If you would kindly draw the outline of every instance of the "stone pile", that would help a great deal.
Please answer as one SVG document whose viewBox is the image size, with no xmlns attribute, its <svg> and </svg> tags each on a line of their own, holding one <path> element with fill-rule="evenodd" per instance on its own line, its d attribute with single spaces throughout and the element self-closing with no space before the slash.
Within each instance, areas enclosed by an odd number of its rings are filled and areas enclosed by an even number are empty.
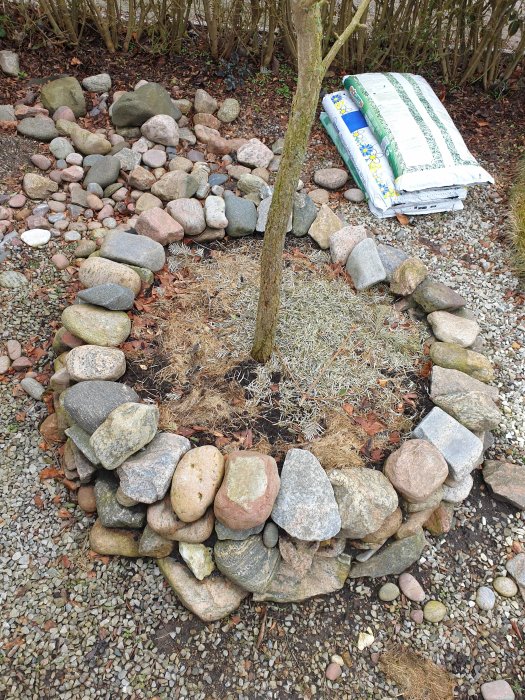
<svg viewBox="0 0 525 700">
<path fill-rule="evenodd" d="M 192 100 L 173 100 L 162 86 L 141 81 L 132 92 L 115 93 L 109 106 L 110 75 L 86 77 L 82 86 L 98 96 L 97 111 L 108 110 L 114 128 L 89 132 L 75 121 L 87 112 L 84 90 L 75 78 L 63 78 L 44 85 L 39 106 L 15 105 L 18 133 L 49 143 L 50 156 L 35 153 L 31 161 L 43 173 L 26 173 L 22 189 L 0 205 L 0 236 L 14 237 L 21 222 L 26 222 L 20 237 L 28 246 L 45 246 L 52 235 L 79 242 L 75 254 L 82 289 L 73 304 L 62 311 L 62 326 L 54 337 L 55 373 L 51 379 L 55 412 L 46 419 L 40 430 L 66 440 L 63 459 L 65 475 L 78 490 L 78 505 L 98 516 L 89 536 L 92 549 L 100 554 L 154 558 L 182 603 L 204 620 L 215 620 L 232 612 L 249 592 L 258 601 L 295 602 L 340 589 L 348 577 L 399 575 L 419 558 L 426 544 L 424 528 L 436 535 L 450 529 L 454 506 L 466 498 L 472 486 L 471 472 L 483 462 L 483 454 L 500 419 L 497 390 L 487 384 L 494 372 L 483 354 L 479 326 L 460 295 L 429 276 L 424 264 L 393 247 L 377 244 L 362 226 L 346 226 L 323 201 L 321 190 L 297 192 L 288 229 L 296 236 L 309 235 L 347 270 L 358 292 L 380 282 L 388 283 L 403 308 L 425 317 L 432 332 L 430 355 L 434 363 L 430 394 L 435 406 L 405 443 L 387 458 L 383 470 L 342 468 L 327 472 L 309 450 L 290 448 L 280 471 L 273 457 L 248 450 L 224 455 L 212 445 L 193 448 L 186 437 L 158 430 L 159 411 L 119 380 L 126 372 L 126 357 L 120 348 L 132 330 L 129 313 L 136 297 L 165 265 L 165 246 L 184 237 L 200 242 L 264 232 L 272 195 L 271 174 L 278 169 L 282 142 L 269 148 L 258 139 L 225 138 L 219 130 L 236 119 L 240 109 L 236 100 L 218 101 L 201 89 Z M 523 485 L 509 497 L 508 474 L 517 466 L 492 462 L 487 465 L 487 480 L 495 494 L 523 504 Z M 347 173 L 331 169 L 316 173 L 315 183 L 331 190 L 342 186 Z M 0 369 L 24 368 L 15 348 Z M 6 288 L 25 284 L 12 272 L 0 280 Z M 40 399 L 40 388 L 26 382 L 25 390 Z M 56 266 L 69 265 L 57 255 Z M 357 552 L 353 563 L 347 549 Z M 38 202 L 31 210 L 27 199 Z"/>
</svg>

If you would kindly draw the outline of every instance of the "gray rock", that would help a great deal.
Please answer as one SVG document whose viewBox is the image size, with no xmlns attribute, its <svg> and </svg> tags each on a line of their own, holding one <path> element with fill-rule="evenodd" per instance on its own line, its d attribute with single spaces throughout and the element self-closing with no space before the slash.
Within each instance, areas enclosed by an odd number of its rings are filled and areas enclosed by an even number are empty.
<svg viewBox="0 0 525 700">
<path fill-rule="evenodd" d="M 470 431 L 438 407 L 435 407 L 416 427 L 413 432 L 413 436 L 430 441 L 441 453 L 449 465 L 449 475 L 457 481 L 461 481 L 477 466 L 481 463 L 483 452 L 483 443 Z"/>
<path fill-rule="evenodd" d="M 83 183 L 86 188 L 90 183 L 95 183 L 104 188 L 116 181 L 119 175 L 121 164 L 119 159 L 111 155 L 106 156 L 102 156 L 96 163 L 91 166 L 84 179 Z"/>
<path fill-rule="evenodd" d="M 254 203 L 246 199 L 233 195 L 225 198 L 225 212 L 228 223 L 226 230 L 228 235 L 235 238 L 250 235 L 254 233 L 257 223 L 257 210 Z"/>
<path fill-rule="evenodd" d="M 292 234 L 297 237 L 302 237 L 306 235 L 317 216 L 317 208 L 314 202 L 306 193 L 294 193 L 292 217 Z"/>
<path fill-rule="evenodd" d="M 350 571 L 350 578 L 354 578 L 369 577 L 373 578 L 400 574 L 418 560 L 428 542 L 427 542 L 422 530 L 418 534 L 390 543 L 385 546 L 378 552 L 365 562 L 358 562 L 353 565 Z"/>
<path fill-rule="evenodd" d="M 386 280 L 386 272 L 379 255 L 375 241 L 371 238 L 367 238 L 356 245 L 349 256 L 346 265 L 346 270 L 351 277 L 355 286 L 358 291 L 364 290 L 382 281 Z"/>
<path fill-rule="evenodd" d="M 129 317 L 126 313 L 119 311 L 111 311 L 98 306 L 94 306 L 87 304 L 75 304 L 64 309 L 61 318 L 63 324 L 71 333 L 89 344 L 110 347 L 116 347 L 125 341 L 131 330 L 131 322 Z"/>
<path fill-rule="evenodd" d="M 156 434 L 159 417 L 159 411 L 157 406 L 134 403 L 124 403 L 113 410 L 103 423 L 98 427 L 91 437 L 90 442 L 99 460 L 106 469 L 116 469 L 132 455 L 150 442 Z"/>
<path fill-rule="evenodd" d="M 107 233 L 100 249 L 100 253 L 102 257 L 118 262 L 146 268 L 154 272 L 159 271 L 164 266 L 166 257 L 164 249 L 162 245 L 148 237 L 115 230 Z"/>
<path fill-rule="evenodd" d="M 481 610 L 488 611 L 492 610 L 494 608 L 496 601 L 496 597 L 494 591 L 490 588 L 486 586 L 481 586 L 476 593 L 476 604 Z"/>
<path fill-rule="evenodd" d="M 478 432 L 495 429 L 503 419 L 502 414 L 487 393 L 483 391 L 471 391 L 466 393 L 462 392 L 452 393 L 438 396 L 433 399 L 434 403 L 471 431 Z"/>
<path fill-rule="evenodd" d="M 237 182 L 237 188 L 244 194 L 256 194 L 263 200 L 271 196 L 272 192 L 272 188 L 260 177 L 251 173 L 248 173 L 241 175 Z"/>
<path fill-rule="evenodd" d="M 435 311 L 427 315 L 427 321 L 431 325 L 434 335 L 438 340 L 443 342 L 454 343 L 466 348 L 472 346 L 476 339 L 480 331 L 480 327 L 476 321 L 453 314 L 446 311 Z"/>
<path fill-rule="evenodd" d="M 196 113 L 202 113 L 213 114 L 217 110 L 218 104 L 216 99 L 211 96 L 208 92 L 203 89 L 197 89 L 195 93 L 194 104 L 194 108 Z"/>
<path fill-rule="evenodd" d="M 51 141 L 49 145 L 50 150 L 53 155 L 58 159 L 65 159 L 69 155 L 75 152 L 74 147 L 68 139 L 64 137 L 58 136 Z"/>
<path fill-rule="evenodd" d="M 447 483 L 443 484 L 442 499 L 443 501 L 457 505 L 461 504 L 468 496 L 473 486 L 473 477 L 469 474 L 460 480 L 447 479 Z"/>
<path fill-rule="evenodd" d="M 117 472 L 120 479 L 120 487 L 122 492 L 131 499 L 141 503 L 152 503 L 162 499 L 166 494 L 170 486 L 175 469 L 182 456 L 192 447 L 187 438 L 171 433 L 158 433 L 145 448 L 128 459 L 118 468 Z"/>
<path fill-rule="evenodd" d="M 94 489 L 97 509 L 97 514 L 101 522 L 105 527 L 112 528 L 123 528 L 140 529 L 145 525 L 146 517 L 146 509 L 142 506 L 123 507 L 117 500 L 116 495 L 118 487 L 118 481 L 113 475 L 101 472 L 99 472 Z"/>
<path fill-rule="evenodd" d="M 92 154 L 86 156 L 83 160 L 83 164 L 85 168 L 91 168 L 104 159 L 104 155 L 98 154 Z M 91 189 L 88 191 L 92 191 Z M 98 195 L 98 190 L 97 193 Z"/>
<path fill-rule="evenodd" d="M 134 294 L 132 290 L 118 284 L 108 283 L 95 286 L 78 292 L 77 298 L 88 304 L 102 307 L 111 310 L 120 311 L 124 311 L 132 308 L 134 301 Z"/>
<path fill-rule="evenodd" d="M 0 287 L 8 289 L 17 289 L 28 285 L 28 281 L 26 277 L 20 272 L 12 270 L 6 270 L 0 273 Z"/>
<path fill-rule="evenodd" d="M 336 190 L 343 186 L 348 181 L 348 175 L 347 171 L 339 168 L 324 168 L 314 172 L 313 181 L 319 186 L 329 190 Z"/>
<path fill-rule="evenodd" d="M 37 118 L 25 118 L 18 122 L 17 127 L 17 132 L 22 135 L 37 140 L 44 142 L 49 142 L 60 136 L 55 127 L 54 121 L 48 117 L 39 117 Z"/>
<path fill-rule="evenodd" d="M 196 199 L 190 198 L 180 198 L 168 203 L 166 210 L 171 217 L 181 225 L 186 235 L 193 236 L 198 235 L 204 231 L 206 227 L 206 222 L 204 210 L 200 203 Z"/>
<path fill-rule="evenodd" d="M 264 527 L 263 536 L 263 543 L 267 548 L 271 548 L 277 546 L 279 539 L 279 532 L 277 527 L 274 522 L 268 521 Z"/>
<path fill-rule="evenodd" d="M 333 469 L 328 476 L 334 492 L 341 520 L 341 533 L 343 537 L 358 539 L 376 531 L 382 524 L 398 507 L 398 496 L 391 483 L 382 472 L 367 468 Z"/>
<path fill-rule="evenodd" d="M 173 549 L 173 542 L 163 537 L 146 525 L 139 542 L 139 555 L 155 558 L 163 558 L 169 556 Z"/>
<path fill-rule="evenodd" d="M 264 546 L 261 536 L 255 535 L 241 541 L 229 540 L 221 540 L 216 543 L 214 549 L 214 556 L 217 567 L 227 578 L 245 590 L 261 593 L 266 589 L 280 562 L 280 555 L 277 548 L 269 549 Z"/>
<path fill-rule="evenodd" d="M 390 582 L 386 582 L 380 589 L 378 593 L 379 599 L 384 602 L 391 602 L 399 597 L 400 593 L 398 586 Z"/>
<path fill-rule="evenodd" d="M 71 439 L 74 444 L 92 465 L 99 465 L 100 461 L 90 444 L 90 434 L 85 431 L 78 425 L 73 425 L 65 430 L 65 435 Z"/>
<path fill-rule="evenodd" d="M 64 407 L 71 419 L 89 434 L 93 433 L 106 419 L 113 410 L 122 404 L 139 401 L 139 397 L 133 389 L 121 383 L 101 380 L 94 380 L 81 382 L 71 387 L 64 392 Z"/>
<path fill-rule="evenodd" d="M 151 193 L 166 202 L 182 198 L 191 198 L 197 193 L 200 183 L 197 178 L 181 170 L 175 170 L 167 173 L 151 186 Z"/>
<path fill-rule="evenodd" d="M 111 89 L 112 83 L 111 76 L 106 73 L 103 73 L 87 77 L 82 80 L 82 85 L 86 91 L 99 94 L 107 92 Z"/>
<path fill-rule="evenodd" d="M 515 700 L 516 696 L 510 684 L 505 680 L 502 679 L 484 683 L 481 686 L 481 693 L 483 700 Z"/>
<path fill-rule="evenodd" d="M 386 280 L 390 281 L 394 272 L 409 256 L 403 251 L 393 246 L 382 244 L 378 244 L 377 249 L 381 262 L 385 270 L 386 276 Z"/>
<path fill-rule="evenodd" d="M 15 121 L 16 119 L 14 108 L 12 105 L 0 104 L 0 121 Z"/>
<path fill-rule="evenodd" d="M 440 310 L 452 310 L 461 308 L 466 304 L 466 300 L 460 295 L 446 285 L 440 282 L 436 282 L 428 277 L 421 282 L 412 294 L 412 299 L 424 309 L 428 313 Z"/>
<path fill-rule="evenodd" d="M 77 382 L 97 380 L 112 381 L 119 379 L 126 372 L 126 363 L 125 354 L 120 350 L 116 348 L 110 348 L 93 345 L 81 345 L 81 346 L 73 348 L 68 352 L 66 363 L 67 370 L 71 380 Z"/>
<path fill-rule="evenodd" d="M 305 450 L 293 448 L 287 452 L 281 474 L 281 486 L 272 511 L 272 520 L 293 537 L 307 541 L 320 541 L 329 539 L 337 534 L 341 527 L 341 520 L 333 490 L 326 473 L 313 454 Z"/>
<path fill-rule="evenodd" d="M 463 372 L 453 369 L 449 369 L 434 365 L 432 369 L 430 397 L 435 404 L 442 397 L 449 395 L 477 393 L 483 393 L 488 398 L 495 402 L 499 401 L 499 392 L 497 388 L 480 381 Z"/>
<path fill-rule="evenodd" d="M 26 377 L 20 381 L 20 385 L 29 396 L 34 399 L 40 401 L 42 397 L 45 392 L 44 386 L 39 382 L 35 379 L 31 377 Z"/>
<path fill-rule="evenodd" d="M 229 615 L 237 608 L 248 593 L 222 576 L 214 576 L 206 577 L 202 582 L 196 579 L 186 566 L 169 557 L 158 559 L 158 566 L 181 603 L 194 614 L 206 623 L 218 620 Z"/>
<path fill-rule="evenodd" d="M 0 70 L 7 75 L 15 77 L 19 77 L 18 76 L 20 72 L 19 57 L 17 53 L 13 51 L 9 50 L 2 50 L 0 53 Z"/>
<path fill-rule="evenodd" d="M 259 534 L 264 529 L 264 523 L 248 529 L 242 530 L 234 530 L 224 525 L 219 520 L 215 520 L 215 532 L 219 540 L 234 540 L 239 541 L 244 540 L 253 535 Z"/>
<path fill-rule="evenodd" d="M 221 105 L 217 113 L 217 117 L 221 122 L 226 123 L 230 123 L 236 119 L 239 115 L 240 111 L 240 105 L 238 101 L 234 98 L 227 98 Z"/>
<path fill-rule="evenodd" d="M 70 107 L 76 117 L 80 117 L 86 115 L 86 106 L 84 94 L 81 86 L 77 79 L 73 77 L 65 77 L 46 83 L 42 88 L 40 98 L 44 106 L 50 113 L 54 113 L 59 107 L 65 106 Z"/>
<path fill-rule="evenodd" d="M 365 196 L 363 192 L 358 188 L 350 188 L 344 192 L 344 196 L 346 200 L 355 203 L 360 203 L 365 200 Z"/>
<path fill-rule="evenodd" d="M 330 594 L 342 588 L 348 576 L 350 569 L 350 556 L 342 554 L 337 557 L 328 557 L 315 556 L 308 572 L 303 578 L 298 578 L 296 571 L 288 564 L 283 559 L 264 593 L 254 593 L 253 601 L 271 601 L 281 603 L 301 602 L 311 597 Z"/>
<path fill-rule="evenodd" d="M 182 115 L 179 109 L 174 105 L 168 92 L 160 85 L 156 83 L 147 83 L 133 92 L 125 93 L 113 104 L 111 115 L 112 122 L 118 127 L 139 127 L 152 117 L 161 114 L 166 114 L 178 120 Z"/>
<path fill-rule="evenodd" d="M 267 224 L 268 216 L 272 200 L 272 197 L 270 196 L 260 202 L 257 212 L 257 216 L 256 231 L 260 233 L 264 233 Z M 292 214 L 290 214 L 286 231 L 288 234 L 292 229 Z"/>
<path fill-rule="evenodd" d="M 136 152 L 129 148 L 123 147 L 112 156 L 119 161 L 119 165 L 120 169 L 126 172 L 132 172 L 140 163 L 142 158 L 141 154 Z"/>
<path fill-rule="evenodd" d="M 519 553 L 511 559 L 507 561 L 506 566 L 507 571 L 520 587 L 525 587 L 525 553 Z"/>
<path fill-rule="evenodd" d="M 76 445 L 71 438 L 68 438 L 64 450 L 64 461 L 69 469 L 71 469 L 76 472 L 82 484 L 86 484 L 90 482 L 97 470 L 96 466 L 89 461 L 81 450 Z M 89 440 L 89 436 L 85 434 L 87 442 Z"/>
</svg>

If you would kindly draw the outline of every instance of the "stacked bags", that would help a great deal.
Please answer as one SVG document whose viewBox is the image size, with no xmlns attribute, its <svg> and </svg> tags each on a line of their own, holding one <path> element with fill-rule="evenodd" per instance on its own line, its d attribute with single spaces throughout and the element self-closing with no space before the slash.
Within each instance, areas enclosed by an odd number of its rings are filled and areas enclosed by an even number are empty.
<svg viewBox="0 0 525 700">
<path fill-rule="evenodd" d="M 343 83 L 346 90 L 324 96 L 321 120 L 356 182 L 365 194 L 371 211 L 380 218 L 393 216 L 397 213 L 420 214 L 459 210 L 467 193 L 465 186 L 480 183 L 492 183 L 493 179 L 473 158 L 447 112 L 426 81 L 419 76 L 394 73 L 372 73 L 345 77 Z"/>
</svg>

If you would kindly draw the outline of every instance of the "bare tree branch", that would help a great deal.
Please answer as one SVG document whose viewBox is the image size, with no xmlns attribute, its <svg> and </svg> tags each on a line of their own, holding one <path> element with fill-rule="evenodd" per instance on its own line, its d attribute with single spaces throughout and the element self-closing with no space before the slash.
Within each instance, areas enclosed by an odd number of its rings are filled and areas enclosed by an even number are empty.
<svg viewBox="0 0 525 700">
<path fill-rule="evenodd" d="M 360 22 L 369 5 L 371 0 L 362 0 L 352 20 L 341 34 L 336 40 L 322 61 L 322 67 L 325 73 L 327 71 L 334 60 L 339 51 L 356 29 L 362 26 Z"/>
</svg>

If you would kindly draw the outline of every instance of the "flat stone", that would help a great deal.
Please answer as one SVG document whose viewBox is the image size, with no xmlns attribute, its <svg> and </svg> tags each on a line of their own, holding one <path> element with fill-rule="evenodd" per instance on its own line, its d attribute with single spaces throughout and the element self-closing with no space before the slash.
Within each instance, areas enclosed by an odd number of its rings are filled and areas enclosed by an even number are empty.
<svg viewBox="0 0 525 700">
<path fill-rule="evenodd" d="M 38 401 L 42 400 L 42 397 L 45 392 L 45 388 L 37 380 L 32 377 L 26 377 L 20 381 L 20 385 L 25 392 L 32 398 Z"/>
<path fill-rule="evenodd" d="M 190 449 L 191 445 L 187 438 L 171 433 L 158 433 L 145 448 L 128 459 L 118 468 L 117 472 L 120 479 L 120 487 L 123 494 L 137 502 L 150 504 L 163 499 L 170 487 L 173 475 L 181 457 Z"/>
<path fill-rule="evenodd" d="M 81 483 L 85 484 L 91 481 L 97 470 L 96 466 L 89 461 L 85 455 L 70 438 L 68 438 L 64 447 L 64 464 L 70 469 L 76 472 Z"/>
<path fill-rule="evenodd" d="M 355 539 L 361 538 L 377 530 L 386 518 L 398 508 L 398 497 L 391 483 L 381 472 L 367 468 L 332 469 L 328 476 L 335 495 L 341 522 L 341 535 Z M 316 539 L 327 539 L 325 536 Z"/>
<path fill-rule="evenodd" d="M 90 548 L 97 553 L 101 555 L 120 556 L 135 558 L 140 556 L 139 551 L 139 545 L 140 531 L 136 530 L 130 530 L 109 528 L 105 528 L 99 518 L 91 528 L 89 538 Z"/>
<path fill-rule="evenodd" d="M 180 119 L 182 113 L 173 103 L 170 95 L 161 85 L 152 82 L 144 85 L 132 92 L 126 92 L 113 104 L 111 115 L 112 122 L 118 127 L 140 127 L 149 119 L 160 114 L 170 115 L 174 120 Z"/>
<path fill-rule="evenodd" d="M 162 245 L 148 237 L 115 230 L 107 233 L 100 248 L 100 253 L 102 257 L 112 260 L 116 262 L 125 263 L 146 268 L 154 272 L 159 271 L 164 266 L 166 258 L 165 252 Z"/>
<path fill-rule="evenodd" d="M 238 540 L 236 541 L 244 540 L 253 535 L 261 533 L 265 527 L 265 523 L 243 530 L 234 530 L 222 524 L 219 520 L 215 520 L 215 531 L 216 535 L 219 540 Z"/>
<path fill-rule="evenodd" d="M 96 466 L 100 464 L 100 462 L 90 443 L 90 434 L 77 425 L 72 425 L 64 431 L 65 435 L 71 439 L 75 445 L 87 459 L 91 463 Z"/>
<path fill-rule="evenodd" d="M 465 348 L 470 347 L 475 341 L 480 331 L 480 328 L 476 321 L 458 316 L 444 311 L 436 311 L 431 313 L 427 316 L 427 320 L 431 326 L 435 337 L 440 341 L 450 343 L 454 343 Z"/>
<path fill-rule="evenodd" d="M 481 685 L 481 692 L 483 700 L 515 700 L 515 694 L 510 685 L 507 681 L 502 679 L 485 683 Z"/>
<path fill-rule="evenodd" d="M 164 538 L 146 525 L 139 542 L 139 552 L 140 556 L 145 556 L 155 558 L 163 558 L 169 556 L 173 549 L 173 542 Z"/>
<path fill-rule="evenodd" d="M 351 277 L 355 287 L 359 291 L 364 290 L 382 281 L 386 280 L 386 272 L 383 266 L 377 250 L 377 246 L 374 240 L 369 237 L 356 244 L 348 258 L 346 265 L 346 270 Z"/>
<path fill-rule="evenodd" d="M 455 505 L 459 505 L 467 498 L 471 491 L 473 486 L 473 477 L 469 474 L 459 481 L 453 480 L 446 481 L 448 482 L 443 485 L 443 491 L 442 498 L 443 502 L 453 503 Z"/>
<path fill-rule="evenodd" d="M 381 545 L 398 531 L 402 524 L 403 516 L 401 509 L 397 508 L 396 510 L 384 519 L 378 529 L 364 536 L 363 541 L 374 548 L 379 545 Z"/>
<path fill-rule="evenodd" d="M 330 208 L 328 205 L 322 204 L 315 220 L 310 227 L 308 233 L 313 240 L 315 240 L 321 249 L 328 249 L 330 245 L 330 236 L 344 227 L 344 224 Z"/>
<path fill-rule="evenodd" d="M 485 586 L 481 586 L 476 593 L 476 603 L 479 609 L 485 611 L 489 611 L 493 609 L 496 603 L 496 599 L 494 591 L 489 587 Z"/>
<path fill-rule="evenodd" d="M 132 290 L 120 284 L 107 283 L 94 286 L 78 292 L 78 298 L 84 302 L 93 305 L 116 311 L 124 311 L 132 308 L 135 296 Z"/>
<path fill-rule="evenodd" d="M 422 281 L 414 291 L 412 295 L 413 300 L 423 308 L 425 312 L 429 313 L 440 310 L 452 310 L 461 308 L 466 304 L 466 300 L 460 295 L 443 283 L 433 281 L 428 277 Z"/>
<path fill-rule="evenodd" d="M 403 251 L 393 246 L 382 244 L 377 244 L 377 250 L 386 273 L 386 280 L 391 281 L 394 272 L 409 256 Z"/>
<path fill-rule="evenodd" d="M 428 275 L 428 270 L 422 261 L 417 258 L 414 257 L 405 259 L 392 273 L 390 280 L 390 290 L 393 294 L 407 296 L 413 292 L 416 288 Z"/>
<path fill-rule="evenodd" d="M 118 487 L 118 481 L 112 475 L 100 472 L 98 475 L 95 485 L 95 495 L 98 517 L 103 526 L 109 528 L 121 528 L 140 529 L 144 526 L 146 518 L 146 512 L 143 506 L 124 507 L 116 500 L 116 494 Z"/>
<path fill-rule="evenodd" d="M 106 419 L 94 432 L 90 441 L 93 448 L 103 466 L 107 469 L 115 469 L 152 440 L 156 433 L 159 419 L 159 411 L 157 406 L 127 402 L 120 405 L 110 413 Z"/>
<path fill-rule="evenodd" d="M 12 121 L 16 121 L 16 117 L 14 107 L 11 105 L 4 104 L 0 104 L 0 122 L 8 121 L 8 122 Z"/>
<path fill-rule="evenodd" d="M 483 393 L 494 402 L 499 402 L 499 390 L 495 387 L 482 382 L 463 372 L 453 369 L 448 369 L 435 364 L 432 369 L 430 399 L 439 406 L 438 401 L 443 397 L 448 395 L 467 394 L 474 393 L 476 394 Z"/>
<path fill-rule="evenodd" d="M 253 597 L 254 601 L 271 601 L 281 603 L 288 603 L 301 602 L 309 598 L 332 593 L 343 588 L 350 571 L 350 557 L 344 554 L 337 557 L 325 557 L 315 556 L 310 569 L 304 578 L 298 579 L 295 571 L 289 564 L 282 560 L 264 593 L 255 593 Z"/>
<path fill-rule="evenodd" d="M 348 175 L 347 171 L 339 168 L 326 168 L 315 171 L 314 174 L 313 179 L 316 185 L 329 190 L 336 190 L 342 187 L 348 181 Z"/>
<path fill-rule="evenodd" d="M 71 419 L 85 431 L 91 434 L 102 424 L 113 410 L 122 404 L 139 401 L 139 397 L 133 389 L 124 384 L 112 381 L 95 380 L 91 381 L 84 381 L 71 387 L 64 392 L 64 407 Z"/>
<path fill-rule="evenodd" d="M 397 585 L 390 582 L 383 584 L 378 593 L 378 596 L 381 601 L 386 602 L 391 602 L 397 599 L 400 595 L 400 591 Z"/>
<path fill-rule="evenodd" d="M 405 597 L 414 602 L 421 602 L 426 598 L 425 593 L 421 585 L 413 575 L 407 572 L 403 572 L 399 578 L 399 586 Z"/>
<path fill-rule="evenodd" d="M 23 232 L 20 237 L 23 242 L 27 245 L 33 248 L 37 248 L 45 246 L 49 242 L 51 235 L 49 231 L 45 229 L 35 228 Z"/>
<path fill-rule="evenodd" d="M 386 545 L 378 552 L 367 561 L 354 563 L 350 571 L 350 578 L 354 578 L 369 577 L 373 578 L 400 574 L 408 568 L 419 559 L 426 545 L 428 544 L 421 530 L 419 533 L 413 536 L 398 540 Z"/>
<path fill-rule="evenodd" d="M 45 108 L 51 113 L 54 113 L 59 107 L 66 106 L 70 108 L 76 117 L 80 117 L 86 115 L 86 104 L 84 95 L 80 84 L 76 78 L 72 77 L 64 77 L 46 83 L 42 88 L 40 95 L 40 99 Z"/>
<path fill-rule="evenodd" d="M 122 147 L 112 155 L 120 162 L 120 169 L 126 172 L 134 173 L 139 166 L 141 161 L 141 155 L 131 149 L 126 147 Z M 128 180 L 128 184 L 134 187 L 133 178 L 130 176 Z M 153 178 L 149 181 L 153 184 Z M 151 172 L 149 177 L 152 177 Z"/>
<path fill-rule="evenodd" d="M 196 193 L 199 187 L 199 181 L 193 176 L 181 170 L 175 170 L 167 173 L 154 183 L 151 188 L 152 194 L 159 197 L 162 201 L 169 202 L 176 199 L 193 197 Z"/>
<path fill-rule="evenodd" d="M 503 420 L 503 416 L 490 397 L 488 397 L 485 391 L 472 391 L 465 393 L 451 393 L 439 396 L 434 399 L 434 403 L 471 431 L 476 432 L 481 432 L 495 429 Z"/>
<path fill-rule="evenodd" d="M 120 172 L 120 161 L 114 156 L 108 155 L 106 156 L 102 156 L 95 164 L 91 166 L 84 179 L 83 183 L 85 187 L 93 182 L 104 188 L 116 182 Z"/>
<path fill-rule="evenodd" d="M 311 198 L 305 193 L 294 193 L 292 216 L 292 234 L 297 237 L 302 237 L 306 235 L 317 216 L 317 208 Z"/>
<path fill-rule="evenodd" d="M 423 611 L 424 619 L 429 622 L 438 623 L 442 621 L 447 613 L 447 609 L 445 605 L 439 601 L 435 600 L 431 600 L 424 606 Z"/>
<path fill-rule="evenodd" d="M 494 379 L 494 371 L 490 362 L 485 356 L 477 352 L 462 347 L 453 343 L 433 342 L 430 348 L 430 357 L 433 363 L 445 368 L 458 370 L 480 381 L 487 383 Z"/>
<path fill-rule="evenodd" d="M 18 289 L 24 287 L 28 285 L 28 281 L 26 277 L 20 272 L 12 270 L 5 270 L 0 273 L 0 287 L 8 289 Z"/>
<path fill-rule="evenodd" d="M 238 608 L 243 599 L 247 596 L 248 592 L 237 586 L 222 576 L 210 576 L 199 582 L 185 566 L 169 557 L 158 560 L 158 566 L 181 603 L 204 622 L 212 622 L 223 618 L 229 615 Z"/>
<path fill-rule="evenodd" d="M 227 235 L 234 238 L 242 237 L 253 234 L 255 230 L 257 222 L 257 210 L 254 203 L 244 198 L 232 195 L 225 198 L 225 213 L 228 223 L 226 230 Z"/>
<path fill-rule="evenodd" d="M 438 407 L 435 407 L 416 427 L 412 433 L 415 437 L 427 440 L 433 444 L 441 453 L 449 465 L 449 475 L 457 481 L 461 481 L 477 466 L 481 463 L 483 452 L 483 443 L 470 431 Z"/>
<path fill-rule="evenodd" d="M 341 528 L 341 519 L 332 487 L 326 473 L 314 455 L 305 450 L 293 448 L 287 452 L 281 474 L 281 486 L 271 514 L 272 520 L 292 536 L 307 541 L 326 540 L 336 535 Z"/>
<path fill-rule="evenodd" d="M 180 555 L 196 578 L 201 581 L 207 577 L 215 570 L 215 566 L 212 555 L 212 549 L 201 544 L 194 544 L 179 542 L 179 551 Z"/>
<path fill-rule="evenodd" d="M 333 263 L 345 266 L 349 256 L 357 244 L 366 239 L 367 235 L 364 225 L 348 225 L 330 234 L 329 239 L 330 254 Z"/>
<path fill-rule="evenodd" d="M 142 162 L 147 166 L 151 168 L 161 168 L 165 165 L 167 160 L 167 156 L 166 152 L 158 149 L 151 149 L 142 154 Z"/>
<path fill-rule="evenodd" d="M 125 312 L 107 310 L 101 307 L 88 304 L 68 306 L 62 313 L 61 319 L 63 324 L 69 331 L 89 344 L 110 347 L 117 346 L 124 342 L 131 332 L 131 321 Z"/>
<path fill-rule="evenodd" d="M 212 508 L 209 508 L 203 517 L 191 523 L 182 523 L 182 527 L 176 529 L 170 539 L 181 542 L 194 543 L 202 543 L 209 539 L 213 532 L 215 520 Z"/>
<path fill-rule="evenodd" d="M 206 221 L 203 208 L 197 200 L 192 198 L 181 198 L 168 203 L 167 208 L 168 215 L 182 228 L 184 234 L 191 236 L 197 235 L 203 232 L 206 227 Z"/>
<path fill-rule="evenodd" d="M 39 117 L 22 119 L 17 125 L 17 132 L 22 135 L 43 142 L 49 142 L 58 137 L 59 135 L 58 131 L 56 130 L 54 121 L 48 117 Z"/>
<path fill-rule="evenodd" d="M 223 524 L 232 529 L 243 530 L 257 526 L 265 522 L 272 511 L 279 488 L 280 481 L 276 463 L 272 457 L 252 451 L 232 451 L 227 457 L 224 468 L 224 479 L 215 497 L 214 506 L 215 515 Z"/>
<path fill-rule="evenodd" d="M 384 468 L 384 473 L 399 493 L 408 501 L 417 503 L 425 502 L 436 489 L 440 487 L 448 476 L 448 468 L 447 463 L 439 450 L 431 442 L 416 439 L 407 441 L 387 458 Z"/>
<path fill-rule="evenodd" d="M 148 192 L 144 192 L 137 200 L 135 206 L 135 213 L 139 215 L 144 212 L 155 207 L 162 208 L 162 201 L 157 197 Z"/>
<path fill-rule="evenodd" d="M 495 499 L 507 502 L 521 510 L 525 510 L 525 465 L 503 461 L 491 460 L 486 460 L 483 465 L 483 469 L 482 473 L 485 482 L 489 487 L 491 493 Z"/>
<path fill-rule="evenodd" d="M 126 360 L 125 355 L 121 350 L 114 348 L 104 348 L 94 345 L 83 345 L 74 348 L 68 353 L 66 364 L 67 370 L 72 380 L 78 382 L 93 380 L 104 380 L 109 381 L 118 379 L 126 372 Z"/>
<path fill-rule="evenodd" d="M 261 535 L 255 535 L 241 541 L 229 540 L 221 540 L 216 543 L 214 549 L 214 555 L 217 568 L 230 580 L 245 590 L 261 593 L 265 591 L 280 562 L 280 555 L 277 548 L 269 549 L 264 546 Z"/>
</svg>

